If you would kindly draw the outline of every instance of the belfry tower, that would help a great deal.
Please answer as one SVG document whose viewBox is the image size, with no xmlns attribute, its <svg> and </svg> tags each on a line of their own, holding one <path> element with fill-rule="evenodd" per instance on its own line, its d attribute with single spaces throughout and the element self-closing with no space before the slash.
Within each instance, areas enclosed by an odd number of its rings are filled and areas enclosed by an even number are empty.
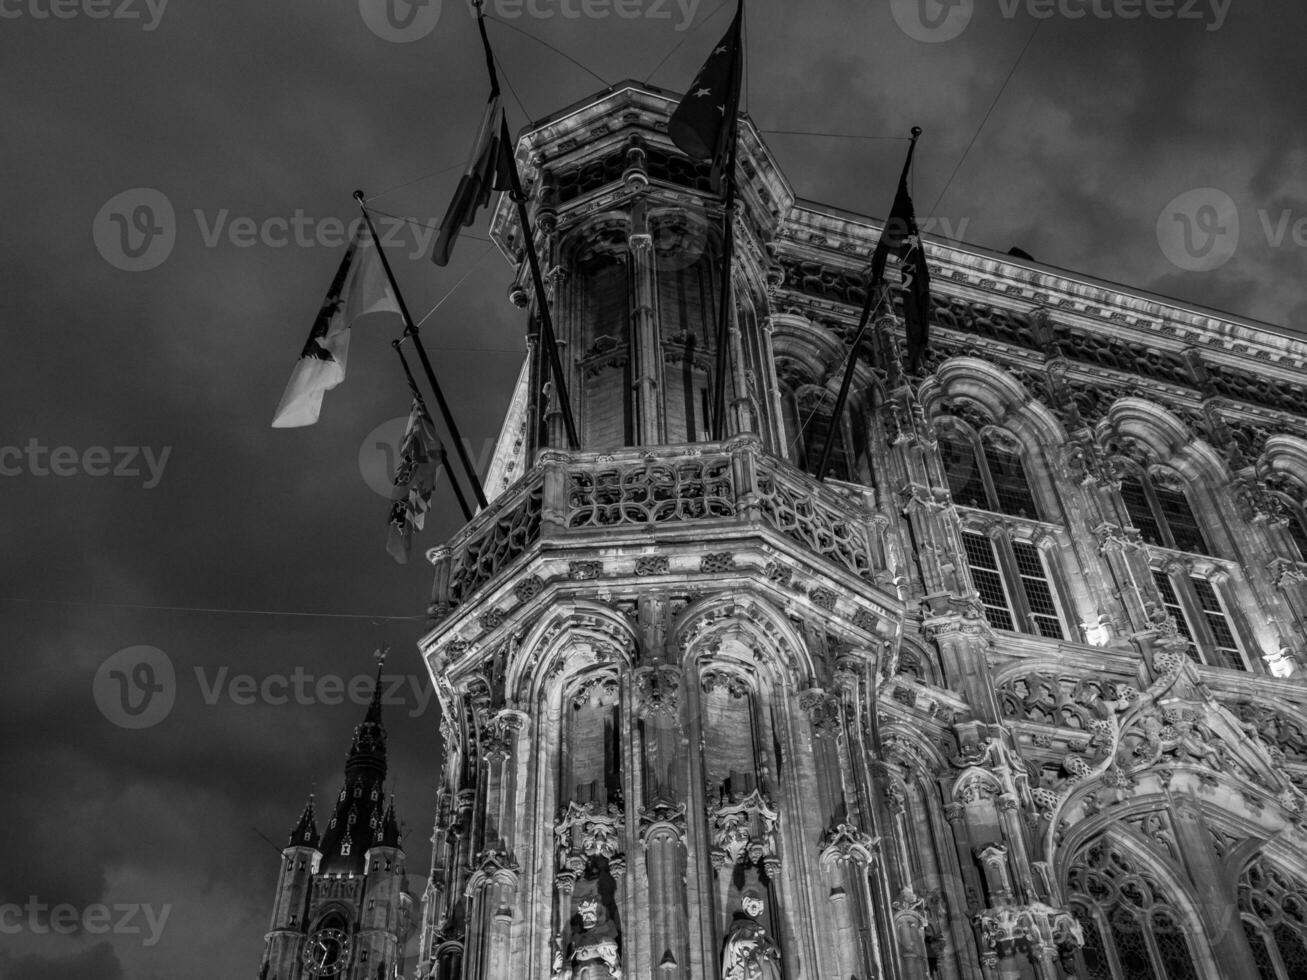
<svg viewBox="0 0 1307 980">
<path fill-rule="evenodd" d="M 393 980 L 404 975 L 403 952 L 410 926 L 412 900 L 407 890 L 400 831 L 393 804 L 384 797 L 383 784 L 386 773 L 386 731 L 381 719 L 381 667 L 364 721 L 356 727 L 346 763 L 345 780 L 324 830 L 319 833 L 315 803 L 310 797 L 284 849 L 270 929 L 267 935 L 260 980 L 312 980 L 321 976 L 343 980 Z"/>
<path fill-rule="evenodd" d="M 894 897 L 878 873 L 868 703 L 895 649 L 904 612 L 886 560 L 884 535 L 865 490 L 849 485 L 820 485 L 787 459 L 786 399 L 778 379 L 767 290 L 776 272 L 767 250 L 788 193 L 751 127 L 742 126 L 736 248 L 726 440 L 709 441 L 723 218 L 707 170 L 678 154 L 665 134 L 672 100 L 657 91 L 628 84 L 548 120 L 524 137 L 531 194 L 582 446 L 568 453 L 536 337 L 490 474 L 491 507 L 435 556 L 432 630 L 421 643 L 442 703 L 445 761 L 419 968 L 422 978 L 613 978 L 800 977 L 820 962 L 822 975 L 867 978 L 884 975 Z M 502 202 L 491 233 L 515 262 L 521 257 L 520 231 Z M 526 306 L 524 277 L 510 297 Z"/>
<path fill-rule="evenodd" d="M 443 749 L 431 871 L 421 917 L 418 980 L 1288 980 L 1307 977 L 1307 535 L 1307 343 L 1260 325 L 942 238 L 925 242 L 932 278 L 930 348 L 918 377 L 902 370 L 900 317 L 887 310 L 857 351 L 851 349 L 880 222 L 798 199 L 747 119 L 740 124 L 723 434 L 707 424 L 715 392 L 723 216 L 706 167 L 686 159 L 665 135 L 674 96 L 625 82 L 530 127 L 517 146 L 581 445 L 570 448 L 540 340 L 515 208 L 499 201 L 491 234 L 518 271 L 508 297 L 525 311 L 529 348 L 487 481 L 488 506 L 431 557 L 435 583 L 421 650 L 441 702 Z M 275 920 L 268 955 L 289 972 L 324 905 L 287 898 L 299 920 Z M 342 860 L 335 839 L 288 849 L 287 867 Z M 847 412 L 831 417 L 847 358 L 857 366 Z M 831 480 L 810 474 L 829 435 L 834 443 Z M 284 893 L 313 886 L 285 871 Z"/>
</svg>

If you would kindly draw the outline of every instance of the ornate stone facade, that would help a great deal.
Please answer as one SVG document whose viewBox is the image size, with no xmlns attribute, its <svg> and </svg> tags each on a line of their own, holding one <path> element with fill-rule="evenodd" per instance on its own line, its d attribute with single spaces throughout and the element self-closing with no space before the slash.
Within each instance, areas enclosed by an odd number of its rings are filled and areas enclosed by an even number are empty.
<svg viewBox="0 0 1307 980">
<path fill-rule="evenodd" d="M 535 335 L 492 472 L 505 475 L 488 507 L 431 558 L 436 576 L 422 652 L 442 701 L 444 756 L 433 865 L 422 914 L 419 980 L 718 980 L 1110 978 L 1294 980 L 1307 972 L 1307 699 L 1303 618 L 1307 613 L 1307 345 L 1262 325 L 1226 318 L 976 248 L 927 240 L 934 284 L 931 354 L 920 378 L 902 370 L 899 320 L 886 315 L 860 350 L 848 416 L 830 419 L 879 224 L 799 201 L 746 119 L 741 141 L 726 439 L 712 442 L 705 420 L 715 349 L 720 206 L 707 190 L 707 171 L 677 155 L 666 136 L 667 95 L 626 83 L 540 123 L 520 143 L 582 445 L 568 452 Z M 521 235 L 510 208 L 499 206 L 492 233 L 510 259 L 521 259 Z M 808 472 L 833 428 L 836 478 L 819 485 Z"/>
</svg>

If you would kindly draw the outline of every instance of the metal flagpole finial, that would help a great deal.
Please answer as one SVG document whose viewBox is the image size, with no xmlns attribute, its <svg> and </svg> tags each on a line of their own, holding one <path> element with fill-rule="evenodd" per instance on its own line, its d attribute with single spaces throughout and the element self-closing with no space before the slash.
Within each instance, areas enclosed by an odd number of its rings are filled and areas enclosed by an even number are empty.
<svg viewBox="0 0 1307 980">
<path fill-rule="evenodd" d="M 360 189 L 356 189 L 353 193 L 354 200 L 358 202 L 360 206 L 363 206 L 365 199 L 365 193 Z"/>
<path fill-rule="evenodd" d="M 373 656 L 377 663 L 379 669 L 384 666 L 388 654 L 390 649 L 388 644 L 385 644 L 374 652 Z"/>
<path fill-rule="evenodd" d="M 921 136 L 923 132 L 922 128 L 918 126 L 913 126 L 911 130 L 911 136 L 914 141 Z"/>
</svg>

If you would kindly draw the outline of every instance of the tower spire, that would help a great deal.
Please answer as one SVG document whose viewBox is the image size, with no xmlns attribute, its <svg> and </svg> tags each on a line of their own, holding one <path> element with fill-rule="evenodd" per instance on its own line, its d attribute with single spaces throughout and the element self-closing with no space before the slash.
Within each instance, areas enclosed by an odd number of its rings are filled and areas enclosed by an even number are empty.
<svg viewBox="0 0 1307 980">
<path fill-rule="evenodd" d="M 374 654 L 377 666 L 373 692 L 363 721 L 355 727 L 345 767 L 345 782 L 327 827 L 322 836 L 323 870 L 359 873 L 363 870 L 365 852 L 373 837 L 372 820 L 382 818 L 384 810 L 382 785 L 387 771 L 386 746 L 387 733 L 382 718 L 382 674 L 388 648 L 384 646 Z"/>
</svg>

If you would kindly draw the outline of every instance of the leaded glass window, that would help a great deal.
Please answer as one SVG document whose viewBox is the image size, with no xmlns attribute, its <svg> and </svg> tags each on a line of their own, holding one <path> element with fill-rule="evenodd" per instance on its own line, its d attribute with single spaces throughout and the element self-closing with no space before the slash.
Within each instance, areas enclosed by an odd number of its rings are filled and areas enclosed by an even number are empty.
<svg viewBox="0 0 1307 980">
<path fill-rule="evenodd" d="M 1065 639 L 1062 623 L 1050 584 L 1047 570 L 1038 548 L 1028 542 L 1012 541 L 1013 551 L 1032 619 L 1039 635 L 1053 639 Z"/>
<path fill-rule="evenodd" d="M 1205 620 L 1213 636 L 1215 653 L 1219 666 L 1240 670 L 1246 670 L 1243 657 L 1223 607 L 1212 583 L 1206 579 L 1198 576 L 1191 576 L 1191 580 Z"/>
<path fill-rule="evenodd" d="M 1307 975 L 1307 883 L 1274 866 L 1262 856 L 1253 861 L 1240 876 L 1238 888 L 1240 910 L 1243 916 L 1243 928 L 1259 972 L 1259 980 L 1299 980 Z"/>
<path fill-rule="evenodd" d="M 1198 652 L 1189 623 L 1169 575 L 1164 570 L 1154 569 L 1152 574 L 1166 612 L 1172 616 L 1181 635 L 1188 641 L 1187 654 L 1194 662 L 1202 663 L 1201 658 Z"/>
<path fill-rule="evenodd" d="M 1174 619 L 1181 635 L 1188 641 L 1187 654 L 1194 662 L 1247 672 L 1247 666 L 1229 617 L 1213 582 L 1199 574 L 1173 576 L 1161 569 L 1153 569 L 1153 578 L 1164 608 Z"/>
<path fill-rule="evenodd" d="M 980 466 L 974 444 L 968 436 L 952 431 L 941 431 L 938 443 L 945 474 L 953 500 L 959 504 L 980 509 L 988 509 L 988 500 L 983 479 L 980 474 Z"/>
<path fill-rule="evenodd" d="M 1145 869 L 1137 866 L 1127 851 L 1109 838 L 1099 836 L 1078 854 L 1068 873 L 1069 898 L 1085 928 L 1085 945 L 1081 953 L 1087 977 L 1099 980 L 1198 980 L 1189 941 L 1198 928 L 1185 922 L 1162 881 Z"/>
<path fill-rule="evenodd" d="M 964 533 L 963 539 L 973 579 L 984 607 L 986 619 L 993 628 L 1008 630 L 1015 630 L 1010 602 L 1004 584 L 993 542 L 986 536 L 974 533 Z"/>
<path fill-rule="evenodd" d="M 1017 631 L 1060 640 L 1066 636 L 1047 566 L 1039 548 L 1028 542 L 1008 539 L 1004 534 L 997 539 L 975 532 L 965 532 L 963 539 L 972 577 L 984 607 L 987 621 L 993 628 Z"/>
<path fill-rule="evenodd" d="M 1213 554 L 1183 487 L 1182 479 L 1173 473 L 1159 471 L 1156 476 L 1149 476 L 1139 471 L 1133 471 L 1123 476 L 1120 493 L 1130 522 L 1140 533 L 1141 538 L 1146 544 L 1199 554 Z"/>
<path fill-rule="evenodd" d="M 1014 439 L 992 429 L 979 436 L 974 428 L 954 419 L 945 419 L 940 421 L 938 445 L 945 476 L 955 503 L 966 506 L 1033 520 L 1040 518 L 1019 445 Z"/>
<path fill-rule="evenodd" d="M 996 508 L 999 512 L 1013 516 L 1035 519 L 1038 515 L 1036 506 L 1021 456 L 1000 447 L 986 440 L 985 451 L 994 488 Z"/>
</svg>

